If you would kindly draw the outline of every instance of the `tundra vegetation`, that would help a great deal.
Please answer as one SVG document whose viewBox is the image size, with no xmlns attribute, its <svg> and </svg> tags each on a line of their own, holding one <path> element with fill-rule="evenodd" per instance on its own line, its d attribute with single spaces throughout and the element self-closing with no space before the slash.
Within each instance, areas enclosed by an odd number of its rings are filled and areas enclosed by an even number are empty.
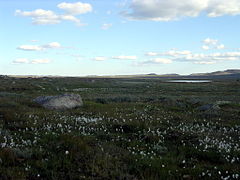
<svg viewBox="0 0 240 180">
<path fill-rule="evenodd" d="M 121 180 L 166 179 L 240 179 L 240 82 L 236 80 L 225 80 L 217 79 L 208 83 L 172 83 L 160 78 L 86 78 L 62 77 L 21 78 L 2 76 L 0 82 L 0 179 L 51 179 L 55 180 L 68 179 L 117 179 Z M 56 96 L 67 93 L 81 95 L 84 105 L 73 109 L 57 110 L 46 109 L 33 100 L 40 96 Z"/>
</svg>

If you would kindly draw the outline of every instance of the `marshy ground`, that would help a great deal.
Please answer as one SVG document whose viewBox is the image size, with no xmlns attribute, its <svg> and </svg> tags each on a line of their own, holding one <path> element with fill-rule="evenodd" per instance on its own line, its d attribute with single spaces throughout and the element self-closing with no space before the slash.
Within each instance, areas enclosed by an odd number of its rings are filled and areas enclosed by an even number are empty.
<svg viewBox="0 0 240 180">
<path fill-rule="evenodd" d="M 217 80 L 207 83 L 171 83 L 159 78 L 34 78 L 0 77 L 0 179 L 120 179 L 132 180 L 153 179 L 240 179 L 240 82 L 236 80 Z M 55 110 L 48 110 L 33 102 L 34 98 L 45 95 L 57 95 L 66 93 L 80 94 L 84 102 L 83 106 L 75 109 L 59 111 Z"/>
</svg>

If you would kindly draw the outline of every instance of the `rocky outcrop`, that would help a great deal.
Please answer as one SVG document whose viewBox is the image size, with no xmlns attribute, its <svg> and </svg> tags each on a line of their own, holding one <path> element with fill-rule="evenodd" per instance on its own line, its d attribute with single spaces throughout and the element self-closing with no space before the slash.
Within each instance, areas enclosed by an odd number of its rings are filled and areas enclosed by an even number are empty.
<svg viewBox="0 0 240 180">
<path fill-rule="evenodd" d="M 62 110 L 63 109 L 70 109 L 82 106 L 83 104 L 81 96 L 77 94 L 62 94 L 64 95 L 54 96 L 42 96 L 38 97 L 35 99 L 33 101 L 41 105 L 45 108 L 50 109 Z"/>
</svg>

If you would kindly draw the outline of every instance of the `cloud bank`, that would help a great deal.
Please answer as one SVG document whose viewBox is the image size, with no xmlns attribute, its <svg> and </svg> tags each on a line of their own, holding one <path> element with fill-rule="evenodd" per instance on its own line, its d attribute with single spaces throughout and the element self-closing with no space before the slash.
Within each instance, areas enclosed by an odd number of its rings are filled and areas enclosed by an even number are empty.
<svg viewBox="0 0 240 180">
<path fill-rule="evenodd" d="M 207 65 L 219 63 L 219 62 L 234 61 L 240 60 L 240 51 L 232 51 L 224 52 L 225 50 L 225 45 L 219 43 L 219 40 L 215 39 L 207 38 L 202 41 L 203 44 L 202 47 L 203 50 L 213 50 L 210 52 L 212 53 L 195 53 L 191 51 L 187 50 L 175 50 L 175 49 L 164 52 L 148 52 L 144 55 L 150 57 L 159 56 L 159 59 L 158 57 L 147 61 L 145 61 L 141 64 L 170 64 L 175 61 L 176 62 L 182 62 L 180 61 L 195 63 L 193 64 L 198 64 Z M 218 50 L 220 52 L 212 52 L 214 50 Z"/>
<path fill-rule="evenodd" d="M 129 19 L 138 20 L 162 21 L 167 21 L 178 20 L 185 17 L 195 17 L 199 16 L 203 14 L 209 17 L 217 17 L 227 15 L 240 15 L 240 0 L 180 0 L 182 1 L 176 0 L 132 0 L 128 10 L 121 13 Z"/>
<path fill-rule="evenodd" d="M 164 64 L 170 64 L 174 61 L 178 61 L 179 62 L 183 61 L 187 62 L 191 62 L 195 64 L 214 64 L 220 62 L 229 61 L 233 61 L 240 60 L 240 53 L 239 51 L 225 52 L 219 52 L 207 54 L 203 53 L 193 53 L 189 51 L 189 53 L 178 53 L 181 52 L 186 52 L 184 51 L 176 51 L 172 50 L 167 52 L 161 53 L 152 53 L 153 55 L 157 54 L 157 56 L 161 56 L 160 58 L 156 58 L 148 61 L 143 62 L 143 64 L 159 64 L 157 63 Z"/>
</svg>

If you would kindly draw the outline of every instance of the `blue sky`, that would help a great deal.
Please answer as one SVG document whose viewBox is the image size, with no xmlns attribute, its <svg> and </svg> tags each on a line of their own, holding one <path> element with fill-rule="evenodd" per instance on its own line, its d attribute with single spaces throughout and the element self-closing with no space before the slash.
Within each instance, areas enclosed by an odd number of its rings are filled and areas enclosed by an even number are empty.
<svg viewBox="0 0 240 180">
<path fill-rule="evenodd" d="M 0 40 L 0 74 L 27 75 L 67 75 L 71 76 L 139 74 L 154 73 L 160 74 L 173 73 L 186 74 L 240 68 L 240 0 L 181 0 L 126 0 L 87 0 L 83 1 L 39 0 L 0 0 Z"/>
</svg>

